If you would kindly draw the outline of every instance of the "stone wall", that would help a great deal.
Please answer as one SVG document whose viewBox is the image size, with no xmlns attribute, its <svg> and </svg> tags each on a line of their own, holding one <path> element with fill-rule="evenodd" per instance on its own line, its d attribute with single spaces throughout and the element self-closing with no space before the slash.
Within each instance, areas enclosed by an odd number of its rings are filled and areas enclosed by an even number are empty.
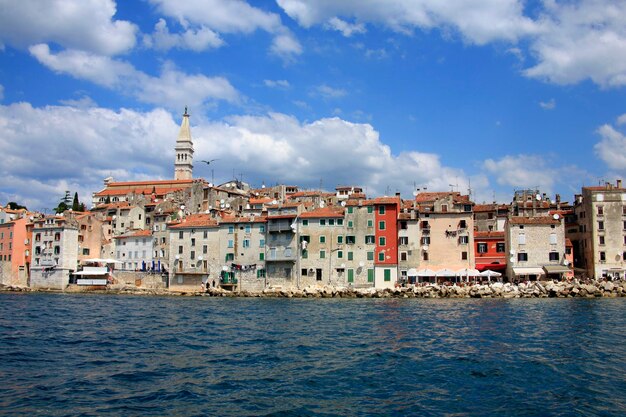
<svg viewBox="0 0 626 417">
<path fill-rule="evenodd" d="M 114 282 L 113 286 L 134 286 L 149 289 L 163 289 L 167 287 L 167 278 L 165 278 L 160 274 L 152 274 L 144 272 L 114 272 L 113 276 Z"/>
</svg>

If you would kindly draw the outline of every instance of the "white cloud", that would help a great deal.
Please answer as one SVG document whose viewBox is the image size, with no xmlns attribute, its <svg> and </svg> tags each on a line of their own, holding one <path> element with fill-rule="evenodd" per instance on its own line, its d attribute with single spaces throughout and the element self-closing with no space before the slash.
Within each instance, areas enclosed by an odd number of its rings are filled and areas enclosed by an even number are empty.
<svg viewBox="0 0 626 417">
<path fill-rule="evenodd" d="M 525 71 L 526 76 L 538 78 L 557 84 L 572 84 L 588 79 L 603 87 L 612 87 L 626 85 L 626 9 L 626 3 L 600 0 L 592 0 L 583 2 L 561 2 L 549 1 L 544 3 L 545 7 L 540 19 L 541 29 L 540 35 L 532 41 L 530 48 L 539 62 Z"/>
<path fill-rule="evenodd" d="M 365 55 L 367 58 L 374 59 L 383 59 L 387 57 L 388 55 L 387 51 L 383 48 L 379 48 L 381 49 L 368 49 L 365 51 Z"/>
<path fill-rule="evenodd" d="M 626 2 L 606 0 L 564 1 L 546 0 L 534 6 L 531 17 L 524 14 L 525 1 L 519 0 L 460 0 L 453 2 L 437 0 L 389 0 L 384 2 L 351 0 L 340 1 L 330 0 L 276 0 L 286 13 L 305 28 L 320 24 L 335 29 L 328 21 L 346 22 L 343 18 L 354 19 L 363 25 L 367 23 L 382 25 L 396 32 L 410 34 L 415 30 L 439 29 L 445 39 L 457 34 L 467 43 L 479 45 L 495 42 L 505 42 L 511 46 L 506 50 L 523 62 L 525 54 L 520 47 L 527 48 L 536 62 L 523 71 L 524 75 L 558 84 L 572 84 L 588 79 L 605 88 L 626 86 Z"/>
<path fill-rule="evenodd" d="M 119 180 L 141 178 L 170 178 L 173 174 L 173 147 L 175 143 L 179 121 L 174 121 L 169 113 L 159 108 L 145 114 L 124 109 L 116 111 L 100 108 L 80 108 L 64 106 L 50 106 L 35 108 L 28 103 L 15 103 L 8 106 L 0 106 L 0 146 L 3 150 L 3 162 L 0 166 L 0 199 L 6 199 L 12 196 L 14 200 L 26 202 L 30 209 L 48 207 L 60 198 L 65 190 L 80 191 L 81 199 L 90 201 L 90 192 L 99 190 L 102 185 L 102 179 L 112 174 Z"/>
<path fill-rule="evenodd" d="M 10 0 L 0 0 L 0 43 L 6 43 L 22 49 L 34 44 L 53 42 L 67 48 L 83 50 L 105 55 L 113 55 L 126 52 L 135 45 L 135 34 L 138 28 L 133 24 L 127 21 L 113 19 L 116 12 L 115 2 L 111 0 L 31 0 L 24 2 L 18 2 Z"/>
<path fill-rule="evenodd" d="M 537 187 L 546 192 L 550 192 L 554 190 L 555 185 L 561 177 L 559 169 L 553 166 L 541 156 L 533 155 L 520 155 L 512 156 L 508 155 L 498 160 L 488 159 L 483 164 L 485 170 L 493 176 L 495 176 L 497 184 L 519 188 Z"/>
<path fill-rule="evenodd" d="M 553 98 L 548 101 L 540 101 L 539 104 L 540 107 L 545 110 L 553 110 L 556 106 L 556 102 Z"/>
<path fill-rule="evenodd" d="M 523 16 L 523 4 L 517 0 L 490 0 L 478 2 L 471 0 L 462 0 L 451 3 L 438 0 L 413 1 L 409 0 L 389 0 L 384 2 L 349 0 L 340 2 L 333 0 L 276 0 L 281 8 L 301 25 L 308 28 L 316 24 L 322 24 L 335 17 L 343 16 L 356 19 L 360 22 L 370 22 L 384 25 L 397 32 L 410 33 L 416 28 L 426 30 L 433 28 L 454 29 L 468 42 L 482 44 L 496 40 L 503 40 L 515 41 L 523 36 L 536 31 L 536 25 L 532 20 Z"/>
<path fill-rule="evenodd" d="M 302 46 L 290 31 L 285 29 L 280 31 L 273 39 L 270 49 L 271 53 L 283 59 L 284 61 L 289 62 L 293 61 L 295 56 L 302 54 Z"/>
<path fill-rule="evenodd" d="M 167 16 L 178 20 L 183 27 L 196 26 L 219 33 L 228 34 L 249 34 L 257 30 L 263 30 L 274 35 L 270 50 L 270 52 L 288 61 L 293 60 L 294 56 L 302 54 L 302 47 L 295 37 L 282 23 L 279 15 L 251 6 L 242 0 L 188 0 L 184 1 L 172 0 L 150 0 L 152 4 L 156 5 L 158 10 Z"/>
<path fill-rule="evenodd" d="M 29 48 L 31 54 L 43 64 L 56 72 L 67 74 L 79 79 L 84 79 L 103 86 L 131 95 L 144 102 L 172 108 L 180 108 L 186 104 L 195 107 L 209 100 L 223 100 L 233 102 L 239 101 L 239 93 L 224 77 L 207 77 L 201 74 L 190 75 L 177 70 L 169 63 L 165 64 L 159 77 L 154 77 L 137 70 L 127 62 L 82 51 L 68 50 L 53 54 L 47 44 L 39 44 Z"/>
<path fill-rule="evenodd" d="M 314 94 L 322 97 L 328 99 L 336 99 L 341 98 L 347 95 L 347 91 L 345 89 L 335 88 L 329 86 L 325 84 L 317 86 L 314 90 Z"/>
<path fill-rule="evenodd" d="M 264 85 L 271 88 L 290 88 L 290 83 L 286 80 L 271 80 L 268 79 L 264 80 Z"/>
<path fill-rule="evenodd" d="M 332 17 L 327 21 L 326 26 L 331 29 L 341 32 L 345 37 L 350 37 L 354 34 L 362 34 L 366 32 L 365 25 L 361 23 L 351 24 L 343 20 L 336 17 Z"/>
<path fill-rule="evenodd" d="M 97 103 L 89 96 L 84 95 L 77 99 L 73 99 L 59 100 L 59 104 L 60 103 L 67 106 L 81 108 L 86 108 L 97 107 Z"/>
<path fill-rule="evenodd" d="M 622 125 L 626 124 L 626 114 L 623 114 L 617 118 L 617 123 L 618 125 Z"/>
<path fill-rule="evenodd" d="M 81 199 L 88 199 L 89 193 L 101 189 L 103 178 L 112 175 L 118 180 L 169 178 L 173 176 L 173 150 L 180 120 L 174 120 L 168 112 L 158 109 L 144 113 L 124 109 L 117 111 L 100 108 L 80 108 L 61 106 L 33 107 L 27 103 L 17 103 L 0 107 L 0 146 L 3 150 L 3 163 L 0 167 L 0 199 L 11 199 L 26 203 L 33 208 L 51 207 L 67 189 L 80 191 Z M 273 113 L 265 116 L 233 116 L 224 121 L 208 122 L 192 118 L 192 130 L 196 158 L 219 158 L 214 167 L 217 181 L 230 179 L 233 168 L 245 175 L 244 179 L 253 183 L 283 181 L 306 187 L 317 187 L 321 178 L 329 190 L 339 183 L 365 186 L 370 197 L 400 191 L 410 198 L 414 182 L 433 190 L 446 190 L 449 184 L 458 183 L 461 190 L 467 189 L 466 175 L 462 170 L 446 167 L 437 155 L 417 152 L 406 152 L 396 155 L 380 140 L 378 132 L 369 124 L 351 123 L 336 117 L 303 122 L 284 114 Z M 472 187 L 480 189 L 489 185 L 485 176 L 472 177 Z M 198 164 L 194 173 L 196 177 L 207 176 L 211 173 Z"/>
<path fill-rule="evenodd" d="M 144 36 L 144 44 L 155 49 L 166 51 L 173 48 L 188 49 L 198 52 L 211 48 L 219 48 L 225 43 L 216 32 L 206 27 L 202 26 L 196 29 L 188 29 L 181 33 L 170 33 L 167 23 L 164 19 L 160 19 L 157 23 L 153 34 Z"/>
<path fill-rule="evenodd" d="M 611 169 L 626 173 L 626 135 L 609 124 L 605 124 L 597 129 L 597 133 L 602 139 L 594 145 L 594 150 L 597 156 Z M 623 120 L 624 116 L 622 116 L 618 119 L 618 123 Z"/>
</svg>

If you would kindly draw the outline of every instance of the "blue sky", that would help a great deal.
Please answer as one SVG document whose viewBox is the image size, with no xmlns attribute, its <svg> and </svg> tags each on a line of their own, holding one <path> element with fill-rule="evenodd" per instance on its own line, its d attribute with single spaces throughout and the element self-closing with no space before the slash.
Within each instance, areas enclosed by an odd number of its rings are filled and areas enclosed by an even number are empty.
<svg viewBox="0 0 626 417">
<path fill-rule="evenodd" d="M 408 199 L 415 186 L 435 191 L 471 189 L 474 201 L 510 201 L 514 189 L 535 187 L 568 200 L 583 186 L 623 177 L 626 170 L 626 3 L 596 0 L 563 2 L 507 0 L 476 1 L 402 0 L 373 1 L 291 0 L 262 1 L 220 0 L 152 0 L 117 2 L 111 0 L 0 2 L 0 145 L 4 151 L 0 172 L 0 203 L 17 200 L 36 210 L 55 206 L 66 190 L 77 191 L 86 202 L 110 174 L 117 180 L 165 179 L 173 177 L 173 149 L 184 106 L 189 106 L 197 160 L 219 158 L 211 169 L 196 162 L 194 175 L 221 182 L 240 175 L 253 185 L 283 182 L 311 188 L 350 184 L 364 186 L 370 196 L 399 191 Z"/>
</svg>

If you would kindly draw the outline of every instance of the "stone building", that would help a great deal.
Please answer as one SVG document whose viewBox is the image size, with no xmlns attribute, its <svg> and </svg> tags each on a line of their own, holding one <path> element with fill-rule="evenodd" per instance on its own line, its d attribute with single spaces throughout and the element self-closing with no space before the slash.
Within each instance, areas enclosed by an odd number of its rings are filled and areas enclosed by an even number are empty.
<svg viewBox="0 0 626 417">
<path fill-rule="evenodd" d="M 88 259 L 108 257 L 108 254 L 104 252 L 103 248 L 106 244 L 108 238 L 105 234 L 106 230 L 105 221 L 101 220 L 96 213 L 83 213 L 75 216 L 79 228 L 78 237 L 78 261 L 82 262 Z"/>
<path fill-rule="evenodd" d="M 399 215 L 398 228 L 398 265 L 400 282 L 405 283 L 415 283 L 417 271 L 420 267 L 421 254 L 420 251 L 420 243 L 422 236 L 429 234 L 429 229 L 423 234 L 420 225 L 419 211 L 416 206 L 415 202 L 409 201 L 404 203 L 404 207 Z"/>
<path fill-rule="evenodd" d="M 32 259 L 30 279 L 30 287 L 39 288 L 65 289 L 69 282 L 70 276 L 77 268 L 78 256 L 78 223 L 74 219 L 56 216 L 47 216 L 43 218 L 34 220 L 32 231 Z"/>
<path fill-rule="evenodd" d="M 492 232 L 496 231 L 503 232 L 505 223 L 509 213 L 509 205 L 493 203 L 495 204 L 476 204 L 473 208 L 475 230 L 479 232 Z"/>
<path fill-rule="evenodd" d="M 296 231 L 300 243 L 298 250 L 299 257 L 297 263 L 299 287 L 312 286 L 337 285 L 343 286 L 354 282 L 355 261 L 352 250 L 347 246 L 346 235 L 347 231 L 344 219 L 344 207 L 322 207 L 303 213 L 299 217 Z"/>
<path fill-rule="evenodd" d="M 578 232 L 568 233 L 573 245 L 575 256 L 576 267 L 584 270 L 587 276 L 597 278 L 625 278 L 626 268 L 626 189 L 622 188 L 622 183 L 619 179 L 616 184 L 607 183 L 602 186 L 582 187 L 582 195 L 577 196 L 574 209 L 578 224 Z"/>
<path fill-rule="evenodd" d="M 296 264 L 297 254 L 299 246 L 297 242 L 297 217 L 302 213 L 304 206 L 300 203 L 288 203 L 280 205 L 274 206 L 268 208 L 267 224 L 266 233 L 266 266 L 267 282 L 269 286 L 275 286 L 292 287 L 296 286 L 295 280 L 297 276 L 296 269 Z"/>
<path fill-rule="evenodd" d="M 565 239 L 563 218 L 558 216 L 519 217 L 515 215 L 507 221 L 505 233 L 506 246 L 509 250 L 510 257 L 507 264 L 506 275 L 509 280 L 532 281 L 539 279 L 560 279 L 565 274 L 569 272 L 569 268 L 564 265 L 565 247 Z"/>
<path fill-rule="evenodd" d="M 474 240 L 474 227 L 473 204 L 467 195 L 462 195 L 458 192 L 421 192 L 416 197 L 417 206 L 418 204 L 421 236 L 420 245 L 421 251 L 420 268 L 429 269 L 435 271 L 445 269 L 456 271 L 466 268 L 471 269 L 475 267 Z"/>
<path fill-rule="evenodd" d="M 197 291 L 207 280 L 214 287 L 218 286 L 222 269 L 225 264 L 225 259 L 220 258 L 219 224 L 211 214 L 191 214 L 178 222 L 168 225 L 170 262 L 169 263 L 169 289 L 176 291 Z"/>
<path fill-rule="evenodd" d="M 226 216 L 219 219 L 219 257 L 223 262 L 220 274 L 220 287 L 235 290 L 260 291 L 265 288 L 267 278 L 265 265 L 266 237 L 266 219 L 262 217 L 246 217 Z"/>
<path fill-rule="evenodd" d="M 156 265 L 153 265 L 153 238 L 150 230 L 140 230 L 127 233 L 126 234 L 114 237 L 115 247 L 115 259 L 123 263 L 120 269 L 131 271 L 146 271 L 156 269 Z"/>
</svg>

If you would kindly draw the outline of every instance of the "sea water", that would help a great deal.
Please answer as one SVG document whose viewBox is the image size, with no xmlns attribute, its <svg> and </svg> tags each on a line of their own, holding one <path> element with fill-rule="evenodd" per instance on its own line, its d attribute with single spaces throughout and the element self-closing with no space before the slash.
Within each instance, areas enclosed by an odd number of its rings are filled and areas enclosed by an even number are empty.
<svg viewBox="0 0 626 417">
<path fill-rule="evenodd" d="M 626 415 L 626 299 L 495 299 L 491 300 L 313 299 L 204 298 L 47 294 L 0 294 L 0 414 L 10 416 L 355 416 L 461 416 L 470 415 L 547 416 L 570 415 L 593 416 Z"/>
</svg>

